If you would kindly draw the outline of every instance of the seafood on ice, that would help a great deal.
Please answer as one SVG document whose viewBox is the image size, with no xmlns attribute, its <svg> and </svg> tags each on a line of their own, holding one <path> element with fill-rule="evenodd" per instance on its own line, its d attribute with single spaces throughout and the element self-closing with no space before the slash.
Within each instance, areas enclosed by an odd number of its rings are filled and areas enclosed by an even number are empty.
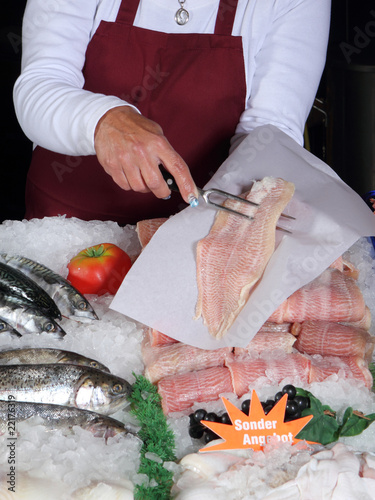
<svg viewBox="0 0 375 500">
<path fill-rule="evenodd" d="M 321 382 L 333 376 L 356 380 L 368 388 L 372 388 L 373 380 L 367 364 L 371 361 L 375 340 L 369 332 L 371 317 L 362 293 L 356 282 L 358 271 L 349 263 L 340 258 L 329 268 L 314 280 L 296 291 L 268 320 L 245 348 L 223 348 L 211 351 L 185 345 L 153 329 L 149 329 L 145 336 L 142 349 L 146 377 L 158 386 L 164 412 L 168 414 L 188 411 L 194 404 L 217 400 L 222 395 L 231 393 L 241 398 L 250 388 L 260 380 L 270 384 L 279 383 L 287 377 L 301 384 Z"/>
<path fill-rule="evenodd" d="M 81 366 L 86 366 L 110 373 L 110 371 L 106 366 L 96 360 L 87 357 L 71 351 L 53 348 L 20 348 L 16 349 L 0 350 L 0 365 L 19 364 L 71 364 Z"/>
<path fill-rule="evenodd" d="M 55 320 L 33 305 L 25 305 L 25 302 L 17 296 L 13 295 L 5 295 L 3 293 L 0 297 L 0 319 L 12 328 L 11 333 L 15 333 L 16 336 L 21 336 L 25 334 L 32 334 L 47 333 L 61 339 L 67 334 L 63 329 Z"/>
<path fill-rule="evenodd" d="M 0 258 L 10 267 L 30 281 L 35 283 L 35 285 L 51 298 L 50 300 L 54 301 L 63 315 L 75 319 L 99 319 L 88 300 L 64 278 L 47 267 L 40 263 L 20 255 L 12 255 L 2 252 Z M 3 265 L 0 261 L 0 265 Z"/>
<path fill-rule="evenodd" d="M 0 399 L 6 400 L 10 397 L 15 401 L 19 401 L 40 403 L 57 404 L 95 411 L 105 415 L 114 413 L 118 410 L 127 407 L 129 403 L 127 398 L 133 388 L 126 380 L 90 367 L 84 366 L 57 364 L 42 364 L 36 365 L 28 364 L 26 365 L 6 365 L 0 366 Z"/>
<path fill-rule="evenodd" d="M 105 415 L 90 411 L 62 405 L 54 404 L 27 402 L 10 400 L 6 401 L 0 400 L 0 434 L 5 434 L 8 429 L 9 416 L 11 418 L 12 424 L 16 430 L 19 423 L 28 419 L 37 417 L 41 419 L 45 427 L 50 430 L 60 429 L 71 432 L 74 426 L 78 426 L 91 432 L 97 437 L 102 437 L 106 439 L 114 436 L 119 433 L 135 433 L 136 428 L 131 426 L 126 426 L 121 422 Z"/>
<path fill-rule="evenodd" d="M 275 469 L 272 470 L 272 460 L 264 460 L 263 453 L 253 453 L 249 450 L 244 454 L 210 452 L 202 454 L 196 453 L 188 455 L 180 461 L 182 472 L 174 488 L 176 500 L 208 500 L 212 498 L 212 490 L 219 488 L 218 494 L 215 498 L 223 499 L 234 496 L 236 485 L 240 484 L 246 477 L 248 486 L 247 491 L 250 499 L 255 492 L 254 488 L 262 486 L 259 478 L 266 477 L 269 485 L 268 491 L 264 490 L 263 500 L 300 500 L 308 498 L 321 499 L 331 499 L 335 500 L 361 498 L 373 498 L 375 471 L 374 456 L 368 453 L 355 452 L 342 443 L 337 443 L 331 449 L 304 451 L 299 451 L 299 459 L 300 463 L 297 471 L 285 463 L 284 474 L 278 477 Z M 273 455 L 279 454 L 278 461 L 287 450 L 275 449 Z M 289 461 L 296 461 L 296 457 L 290 452 Z"/>
<path fill-rule="evenodd" d="M 4 263 L 0 262 L 0 291 L 7 296 L 8 294 L 16 296 L 27 305 L 36 307 L 54 319 L 62 319 L 61 313 L 56 304 L 48 294 L 42 288 L 20 271 L 11 267 Z"/>
</svg>

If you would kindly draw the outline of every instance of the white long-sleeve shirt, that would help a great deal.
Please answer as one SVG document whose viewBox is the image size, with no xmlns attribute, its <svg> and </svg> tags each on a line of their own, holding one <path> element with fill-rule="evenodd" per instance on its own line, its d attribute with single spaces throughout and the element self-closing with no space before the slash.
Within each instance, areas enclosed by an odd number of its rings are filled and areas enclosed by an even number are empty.
<svg viewBox="0 0 375 500">
<path fill-rule="evenodd" d="M 17 116 L 26 135 L 37 145 L 62 154 L 73 155 L 95 154 L 94 133 L 97 122 L 110 108 L 127 104 L 117 97 L 93 93 L 82 89 L 84 82 L 82 71 L 87 46 L 101 21 L 115 21 L 121 0 L 28 0 L 23 21 L 23 43 L 22 72 L 15 85 L 14 100 Z M 304 126 L 318 87 L 325 61 L 330 19 L 330 0 L 239 0 L 232 34 L 242 36 L 247 88 L 246 108 L 242 114 L 235 133 L 242 136 L 259 125 L 271 124 L 281 129 L 302 145 Z M 177 0 L 141 0 L 134 23 L 138 27 L 169 33 L 213 33 L 220 0 L 186 0 L 184 8 L 189 11 L 190 21 L 184 26 L 177 25 L 173 17 L 180 6 Z"/>
</svg>

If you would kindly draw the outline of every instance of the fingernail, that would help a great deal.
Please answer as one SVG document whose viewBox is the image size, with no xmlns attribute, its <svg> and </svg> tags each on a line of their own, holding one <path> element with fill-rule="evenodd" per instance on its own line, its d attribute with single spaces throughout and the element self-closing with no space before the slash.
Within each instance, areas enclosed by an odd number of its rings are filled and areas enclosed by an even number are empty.
<svg viewBox="0 0 375 500">
<path fill-rule="evenodd" d="M 190 196 L 189 194 L 188 201 L 191 207 L 197 207 L 199 204 L 199 202 L 197 198 L 192 194 Z"/>
<path fill-rule="evenodd" d="M 166 200 L 167 200 L 171 198 L 171 195 L 168 196 L 161 199 Z"/>
</svg>

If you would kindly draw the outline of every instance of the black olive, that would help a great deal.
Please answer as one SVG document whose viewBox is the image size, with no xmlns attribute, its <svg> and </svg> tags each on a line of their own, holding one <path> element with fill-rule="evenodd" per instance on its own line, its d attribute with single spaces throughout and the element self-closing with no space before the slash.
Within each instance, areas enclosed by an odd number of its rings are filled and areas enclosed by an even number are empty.
<svg viewBox="0 0 375 500">
<path fill-rule="evenodd" d="M 296 402 L 292 400 L 293 401 L 287 401 L 286 408 L 286 414 L 290 416 L 293 416 L 299 412 L 299 408 L 297 403 Z"/>
<path fill-rule="evenodd" d="M 244 412 L 247 416 L 249 413 L 249 411 L 251 400 L 249 399 L 242 401 L 241 408 L 242 412 Z"/>
<path fill-rule="evenodd" d="M 202 438 L 205 431 L 204 427 L 202 425 L 198 424 L 194 425 L 189 427 L 189 433 L 190 437 L 197 439 L 198 439 Z"/>
<path fill-rule="evenodd" d="M 207 413 L 205 417 L 202 420 L 213 422 L 220 422 L 220 418 L 218 417 L 216 413 L 212 412 L 208 413 Z"/>
<path fill-rule="evenodd" d="M 282 392 L 283 394 L 287 394 L 288 396 L 288 400 L 292 400 L 295 398 L 296 394 L 296 389 L 292 384 L 291 386 L 290 384 L 283 387 Z"/>
<path fill-rule="evenodd" d="M 283 395 L 284 394 L 280 391 L 281 392 L 276 393 L 275 398 L 275 402 L 279 401 L 282 397 Z"/>
<path fill-rule="evenodd" d="M 200 422 L 203 419 L 205 419 L 205 417 L 207 414 L 206 410 L 202 409 L 199 409 L 194 412 L 194 417 L 196 422 Z"/>
<path fill-rule="evenodd" d="M 220 417 L 220 422 L 224 424 L 231 424 L 231 420 L 227 412 L 223 413 Z"/>
<path fill-rule="evenodd" d="M 211 441 L 219 438 L 219 436 L 217 434 L 210 430 L 205 431 L 204 440 L 205 443 L 209 443 Z"/>
<path fill-rule="evenodd" d="M 273 407 L 275 405 L 275 401 L 270 399 L 269 399 L 265 402 L 265 406 L 269 406 Z"/>
<path fill-rule="evenodd" d="M 264 409 L 264 413 L 266 414 L 270 413 L 268 412 L 271 411 L 274 405 L 268 405 L 263 408 Z"/>
<path fill-rule="evenodd" d="M 297 404 L 300 410 L 302 411 L 305 409 L 310 407 L 310 399 L 304 396 L 296 396 L 294 399 L 294 400 Z"/>
</svg>

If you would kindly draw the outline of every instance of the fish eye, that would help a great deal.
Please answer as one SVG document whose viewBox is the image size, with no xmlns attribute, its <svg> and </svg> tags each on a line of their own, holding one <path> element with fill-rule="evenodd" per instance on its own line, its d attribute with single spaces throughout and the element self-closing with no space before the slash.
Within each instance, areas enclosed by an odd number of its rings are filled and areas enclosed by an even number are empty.
<svg viewBox="0 0 375 500">
<path fill-rule="evenodd" d="M 79 301 L 77 305 L 77 308 L 82 311 L 88 310 L 87 309 L 87 303 L 84 301 Z"/>
<path fill-rule="evenodd" d="M 122 392 L 123 388 L 122 384 L 118 383 L 117 383 L 113 385 L 112 390 L 113 392 L 118 394 Z"/>
<path fill-rule="evenodd" d="M 91 361 L 90 364 L 90 366 L 94 368 L 98 368 L 98 363 L 95 361 Z"/>
<path fill-rule="evenodd" d="M 6 328 L 6 323 L 2 321 L 0 321 L 0 331 L 5 330 Z"/>
<path fill-rule="evenodd" d="M 48 332 L 55 331 L 55 325 L 51 322 L 49 322 L 44 325 L 44 331 Z"/>
</svg>

